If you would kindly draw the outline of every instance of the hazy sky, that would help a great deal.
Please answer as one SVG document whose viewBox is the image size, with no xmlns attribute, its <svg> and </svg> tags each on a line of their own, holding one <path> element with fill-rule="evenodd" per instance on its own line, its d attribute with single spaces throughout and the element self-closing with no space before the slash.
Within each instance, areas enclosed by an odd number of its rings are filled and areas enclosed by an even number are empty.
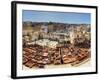
<svg viewBox="0 0 100 80">
<path fill-rule="evenodd" d="M 41 11 L 27 10 L 23 10 L 22 17 L 24 22 L 25 21 L 40 22 L 53 22 L 68 23 L 75 23 L 80 24 L 84 23 L 89 24 L 91 23 L 91 14 L 89 13 L 79 13 L 65 12 L 57 12 L 45 11 Z"/>
</svg>

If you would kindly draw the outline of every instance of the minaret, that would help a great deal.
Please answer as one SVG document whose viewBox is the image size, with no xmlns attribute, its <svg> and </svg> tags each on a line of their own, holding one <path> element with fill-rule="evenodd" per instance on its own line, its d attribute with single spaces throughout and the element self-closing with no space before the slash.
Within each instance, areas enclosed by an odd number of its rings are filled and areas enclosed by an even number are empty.
<svg viewBox="0 0 100 80">
<path fill-rule="evenodd" d="M 74 27 L 72 25 L 70 32 L 70 41 L 73 46 L 74 44 L 74 37 L 75 39 Z"/>
</svg>

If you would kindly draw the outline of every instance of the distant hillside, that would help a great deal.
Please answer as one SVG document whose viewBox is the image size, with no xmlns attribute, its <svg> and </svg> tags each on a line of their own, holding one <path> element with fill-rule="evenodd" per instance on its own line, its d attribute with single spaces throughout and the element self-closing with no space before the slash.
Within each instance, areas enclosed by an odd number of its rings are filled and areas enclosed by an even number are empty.
<svg viewBox="0 0 100 80">
<path fill-rule="evenodd" d="M 89 31 L 90 29 L 90 24 L 73 24 L 65 23 L 51 22 L 32 22 L 26 21 L 28 22 L 23 22 L 23 29 L 26 30 L 31 29 L 36 30 L 40 30 L 41 28 L 41 26 L 47 26 L 48 28 L 49 33 L 50 32 L 60 30 L 67 30 L 72 27 L 80 27 L 80 26 L 84 27 L 89 26 Z"/>
<path fill-rule="evenodd" d="M 33 27 L 37 25 L 53 25 L 66 26 L 68 27 L 73 26 L 81 26 L 79 25 L 86 26 L 91 24 L 75 24 L 65 23 L 53 22 L 34 22 L 26 21 L 28 22 L 23 22 L 23 27 L 28 26 L 33 26 Z"/>
</svg>

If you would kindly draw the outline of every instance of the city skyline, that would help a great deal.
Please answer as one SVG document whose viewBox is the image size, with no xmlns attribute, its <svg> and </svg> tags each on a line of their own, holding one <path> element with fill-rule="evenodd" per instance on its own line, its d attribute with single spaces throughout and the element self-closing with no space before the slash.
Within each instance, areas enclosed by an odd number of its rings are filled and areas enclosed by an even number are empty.
<svg viewBox="0 0 100 80">
<path fill-rule="evenodd" d="M 91 14 L 89 13 L 80 13 L 66 12 L 60 12 L 46 11 L 41 11 L 27 10 L 23 10 L 22 17 L 22 21 L 24 22 L 28 21 L 35 22 L 55 22 L 64 23 L 79 24 L 91 24 Z"/>
</svg>

